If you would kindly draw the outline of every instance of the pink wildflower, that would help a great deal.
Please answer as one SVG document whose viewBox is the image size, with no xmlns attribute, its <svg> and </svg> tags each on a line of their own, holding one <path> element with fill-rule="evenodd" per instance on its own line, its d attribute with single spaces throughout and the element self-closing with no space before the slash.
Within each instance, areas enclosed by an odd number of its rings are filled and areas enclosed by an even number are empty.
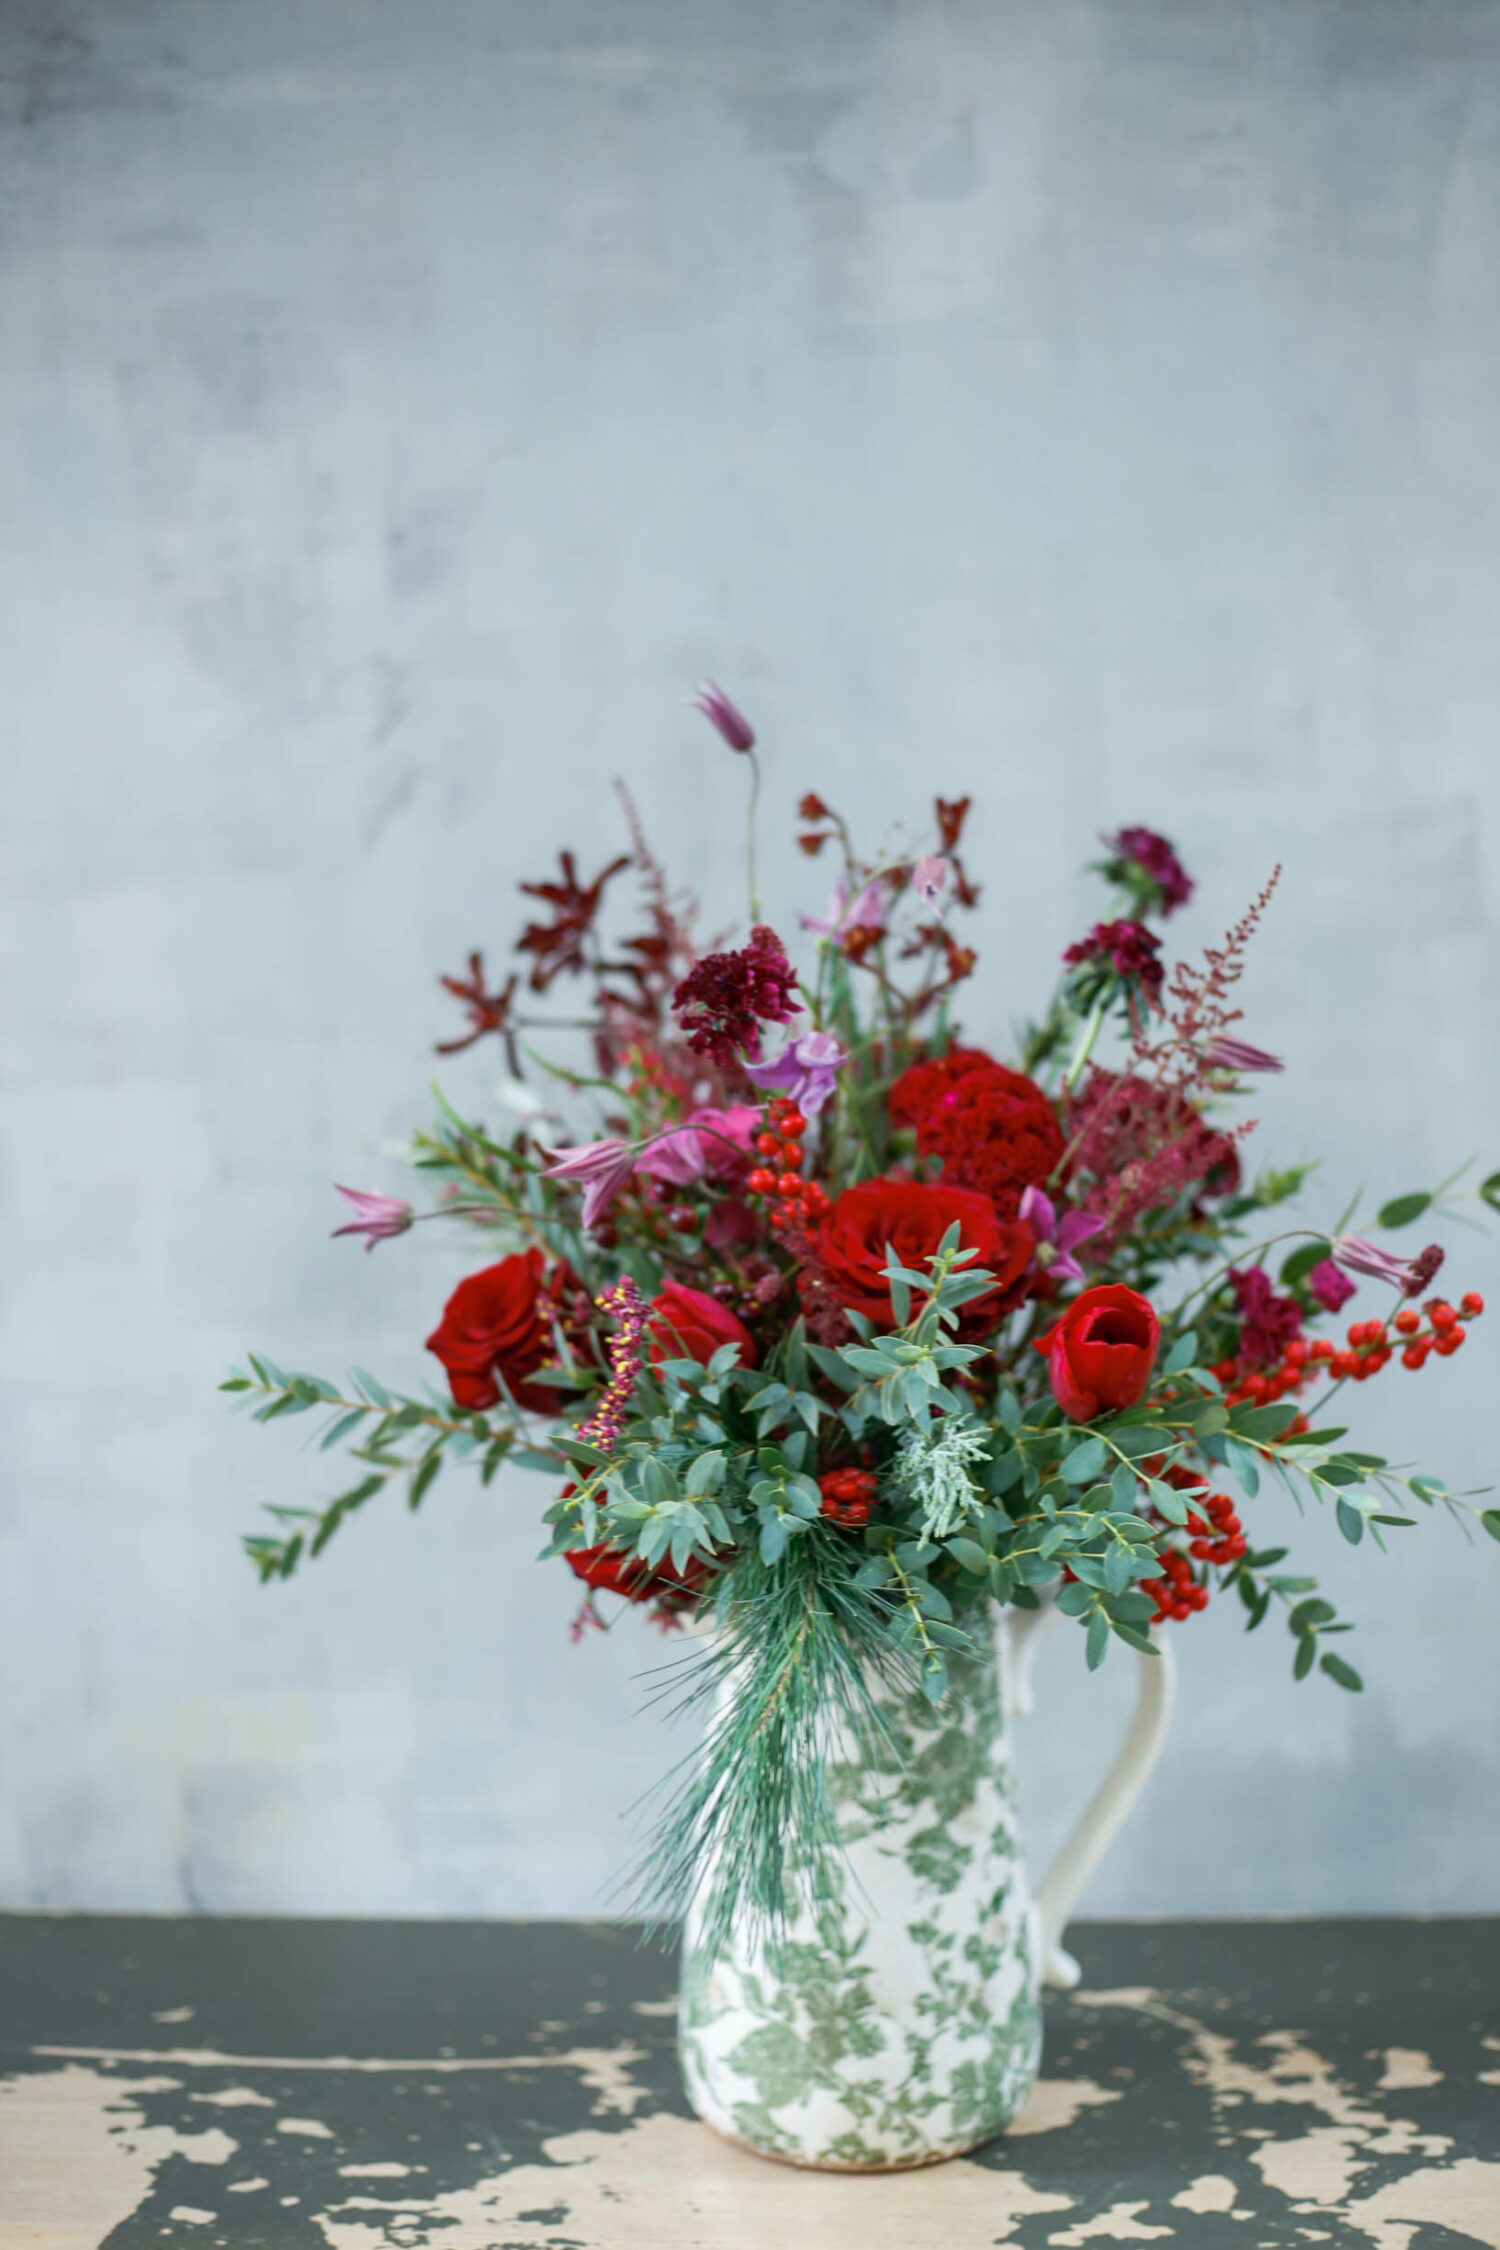
<svg viewBox="0 0 1500 2250">
<path fill-rule="evenodd" d="M 748 721 L 724 691 L 711 681 L 704 681 L 695 697 L 689 699 L 692 706 L 708 719 L 728 746 L 735 752 L 746 753 L 754 748 L 756 736 Z"/>
<path fill-rule="evenodd" d="M 584 1187 L 582 1219 L 585 1230 L 591 1230 L 635 1168 L 636 1153 L 631 1144 L 617 1138 L 607 1138 L 568 1149 L 542 1151 L 549 1158 L 541 1176 Z"/>
<path fill-rule="evenodd" d="M 351 1223 L 333 1231 L 333 1238 L 348 1235 L 364 1235 L 366 1251 L 372 1251 L 378 1241 L 392 1238 L 408 1230 L 415 1223 L 412 1207 L 404 1200 L 371 1192 L 353 1190 L 336 1184 L 336 1190 L 353 1208 L 355 1216 Z"/>
</svg>

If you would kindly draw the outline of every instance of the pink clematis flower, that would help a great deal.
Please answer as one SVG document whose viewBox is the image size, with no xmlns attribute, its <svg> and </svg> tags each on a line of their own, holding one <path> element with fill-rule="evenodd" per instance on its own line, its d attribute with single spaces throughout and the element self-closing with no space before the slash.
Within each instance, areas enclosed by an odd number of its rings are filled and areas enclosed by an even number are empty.
<svg viewBox="0 0 1500 2250">
<path fill-rule="evenodd" d="M 1204 1059 L 1211 1066 L 1237 1072 L 1282 1072 L 1284 1065 L 1281 1059 L 1253 1045 L 1221 1032 L 1210 1039 L 1204 1051 Z"/>
<path fill-rule="evenodd" d="M 754 1135 L 759 1126 L 760 1112 L 757 1106 L 743 1104 L 724 1109 L 708 1107 L 693 1111 L 683 1124 L 653 1139 L 636 1158 L 635 1169 L 674 1185 L 683 1186 L 706 1176 L 732 1176 L 748 1164 Z"/>
<path fill-rule="evenodd" d="M 835 1090 L 837 1072 L 849 1057 L 832 1034 L 813 1030 L 795 1038 L 775 1061 L 744 1064 L 745 1074 L 760 1088 L 789 1094 L 806 1116 L 814 1116 L 825 1106 Z"/>
<path fill-rule="evenodd" d="M 631 1144 L 617 1138 L 608 1138 L 567 1149 L 543 1151 L 549 1160 L 541 1175 L 583 1187 L 583 1228 L 590 1230 L 626 1181 L 635 1167 L 636 1153 Z"/>
<path fill-rule="evenodd" d="M 1043 1190 L 1033 1185 L 1026 1187 L 1018 1208 L 1018 1218 L 1030 1227 L 1036 1243 L 1034 1262 L 1042 1271 L 1057 1279 L 1084 1280 L 1084 1271 L 1073 1252 L 1078 1245 L 1100 1231 L 1106 1223 L 1100 1218 L 1078 1210 L 1065 1211 L 1060 1218 L 1052 1201 Z"/>
<path fill-rule="evenodd" d="M 352 1206 L 355 1216 L 352 1222 L 333 1231 L 333 1239 L 345 1235 L 364 1235 L 366 1251 L 373 1251 L 377 1242 L 400 1235 L 414 1225 L 414 1212 L 405 1200 L 370 1192 L 353 1190 L 335 1183 L 337 1192 Z"/>
<path fill-rule="evenodd" d="M 836 881 L 823 917 L 803 915 L 799 917 L 802 927 L 828 938 L 843 937 L 856 930 L 880 930 L 885 927 L 889 903 L 889 885 L 883 877 L 864 885 L 850 903 L 847 878 L 841 874 Z"/>
<path fill-rule="evenodd" d="M 912 867 L 912 881 L 914 889 L 927 907 L 941 918 L 945 911 L 944 901 L 951 875 L 951 864 L 944 855 L 930 855 L 919 858 Z"/>
<path fill-rule="evenodd" d="M 727 694 L 712 681 L 704 681 L 697 695 L 690 699 L 691 706 L 707 718 L 730 748 L 739 753 L 747 753 L 754 748 L 756 737 L 752 727 Z"/>
<path fill-rule="evenodd" d="M 1429 1245 L 1413 1260 L 1400 1259 L 1364 1238 L 1341 1236 L 1333 1244 L 1332 1259 L 1347 1271 L 1392 1284 L 1408 1296 L 1418 1296 L 1432 1279 L 1444 1261 L 1444 1252 L 1438 1244 Z"/>
</svg>

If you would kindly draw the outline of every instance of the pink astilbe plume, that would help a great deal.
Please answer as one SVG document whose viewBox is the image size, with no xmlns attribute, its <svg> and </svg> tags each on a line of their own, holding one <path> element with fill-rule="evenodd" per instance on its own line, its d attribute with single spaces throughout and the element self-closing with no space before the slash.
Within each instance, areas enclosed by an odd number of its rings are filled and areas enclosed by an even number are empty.
<svg viewBox="0 0 1500 2250">
<path fill-rule="evenodd" d="M 1229 998 L 1243 973 L 1245 951 L 1280 880 L 1279 864 L 1258 897 L 1218 947 L 1205 948 L 1202 967 L 1179 961 L 1167 983 L 1160 1016 L 1137 1035 L 1128 1070 L 1117 1074 L 1095 1069 L 1065 1120 L 1070 1142 L 1066 1171 L 1091 1175 L 1092 1183 L 1079 1200 L 1104 1220 L 1106 1230 L 1090 1248 L 1100 1256 L 1124 1239 L 1146 1213 L 1171 1207 L 1188 1187 L 1200 1183 L 1200 1198 L 1232 1192 L 1240 1180 L 1236 1142 L 1254 1128 L 1251 1120 L 1223 1132 L 1208 1124 L 1201 1111 L 1209 1092 L 1214 1044 L 1242 1015 Z"/>
</svg>

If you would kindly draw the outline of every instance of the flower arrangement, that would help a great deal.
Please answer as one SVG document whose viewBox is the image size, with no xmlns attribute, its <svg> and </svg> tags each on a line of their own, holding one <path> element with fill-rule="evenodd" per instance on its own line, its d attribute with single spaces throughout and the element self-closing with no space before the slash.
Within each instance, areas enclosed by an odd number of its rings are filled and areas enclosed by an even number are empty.
<svg viewBox="0 0 1500 2250">
<path fill-rule="evenodd" d="M 319 1509 L 277 1508 L 278 1529 L 245 1542 L 264 1579 L 286 1578 L 355 1512 L 402 1479 L 416 1508 L 447 1462 L 471 1464 L 486 1484 L 507 1460 L 552 1478 L 547 1553 L 582 1583 L 575 1637 L 635 1606 L 668 1632 L 703 1624 L 667 1683 L 690 1706 L 728 1678 L 735 1692 L 663 1808 L 642 1873 L 642 1898 L 669 1915 L 708 1885 L 713 1916 L 786 1913 L 788 1873 L 835 1842 L 821 1774 L 831 1729 L 879 1733 L 871 1682 L 898 1678 L 941 1700 L 949 1655 L 972 1645 L 993 1605 L 1054 1606 L 1081 1627 L 1091 1668 L 1116 1639 L 1144 1653 L 1215 1599 L 1236 1598 L 1253 1630 L 1277 1609 L 1290 1631 L 1294 1673 L 1358 1690 L 1341 1619 L 1271 1529 L 1277 1492 L 1330 1507 L 1346 1540 L 1380 1547 L 1439 1507 L 1500 1537 L 1500 1512 L 1355 1446 L 1339 1416 L 1353 1386 L 1458 1353 L 1483 1301 L 1434 1294 L 1442 1248 L 1405 1256 L 1337 1224 L 1278 1223 L 1310 1167 L 1246 1173 L 1234 1102 L 1279 1059 L 1239 1036 L 1233 990 L 1277 877 L 1201 964 L 1165 965 L 1158 930 L 1194 891 L 1171 843 L 1140 826 L 1105 841 L 1109 914 L 1064 952 L 1056 992 L 1005 1062 L 959 1033 L 956 999 L 977 965 L 953 924 L 979 897 L 961 854 L 969 799 L 939 800 L 923 847 L 871 862 L 821 796 L 801 797 L 799 849 L 836 867 L 827 909 L 803 917 L 804 964 L 759 917 L 754 867 L 755 733 L 729 699 L 710 686 L 698 706 L 751 775 L 749 938 L 699 947 L 693 906 L 674 897 L 625 798 L 632 848 L 585 884 L 565 851 L 556 878 L 521 886 L 541 910 L 516 939 L 517 965 L 493 991 L 480 953 L 446 987 L 468 1013 L 447 1054 L 493 1037 L 505 1051 L 522 1119 L 507 1127 L 459 1116 L 444 1099 L 411 1154 L 439 1191 L 427 1218 L 469 1229 L 476 1257 L 427 1339 L 447 1389 L 399 1393 L 357 1368 L 342 1387 L 254 1356 L 225 1383 L 264 1420 L 321 1411 L 323 1448 L 348 1447 L 358 1480 Z M 419 1223 L 406 1200 L 345 1188 L 348 1234 L 373 1247 Z M 1395 1233 L 1455 1199 L 1455 1181 L 1383 1204 L 1374 1225 Z M 550 1055 L 535 1046 L 560 983 L 586 992 Z M 631 869 L 642 885 L 638 921 L 608 937 L 615 883 Z M 1377 1300 L 1341 1336 L 1331 1331 L 1359 1287 Z M 1500 1209 L 1500 1173 L 1474 1191 Z"/>
</svg>

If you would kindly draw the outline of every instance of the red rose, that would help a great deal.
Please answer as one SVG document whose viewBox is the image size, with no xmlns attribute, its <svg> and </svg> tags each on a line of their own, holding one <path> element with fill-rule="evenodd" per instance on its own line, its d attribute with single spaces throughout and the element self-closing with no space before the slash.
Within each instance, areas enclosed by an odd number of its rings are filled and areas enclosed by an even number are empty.
<svg viewBox="0 0 1500 2250">
<path fill-rule="evenodd" d="M 1022 1280 L 1034 1246 L 1031 1230 L 1022 1223 L 1004 1223 L 984 1196 L 943 1183 L 921 1184 L 890 1178 L 879 1178 L 848 1189 L 836 1200 L 816 1239 L 816 1255 L 838 1304 L 881 1322 L 895 1319 L 885 1269 L 888 1245 L 902 1264 L 921 1273 L 949 1227 L 957 1220 L 963 1246 L 978 1251 L 978 1264 L 996 1275 L 994 1287 L 961 1308 L 960 1332 L 974 1337 L 994 1328 L 1020 1296 Z"/>
<path fill-rule="evenodd" d="M 969 1071 L 942 1093 L 917 1128 L 918 1151 L 943 1158 L 943 1179 L 987 1196 L 1003 1219 L 1015 1219 L 1026 1187 L 1043 1185 L 1064 1156 L 1065 1144 L 1059 1123 L 1047 1096 L 1028 1077 L 998 1065 Z"/>
<path fill-rule="evenodd" d="M 684 1606 L 700 1592 L 708 1577 L 707 1567 L 698 1557 L 690 1558 L 680 1573 L 666 1563 L 651 1567 L 611 1546 L 603 1545 L 567 1551 L 565 1559 L 577 1577 L 594 1590 L 610 1591 L 637 1603 L 663 1598 L 677 1606 Z"/>
<path fill-rule="evenodd" d="M 1084 1423 L 1104 1411 L 1133 1407 L 1144 1396 L 1159 1347 L 1160 1326 L 1152 1305 L 1143 1295 L 1119 1283 L 1085 1289 L 1070 1305 L 1048 1334 L 1033 1345 L 1047 1357 L 1049 1378 L 1056 1401 L 1070 1419 Z"/>
<path fill-rule="evenodd" d="M 525 1379 L 552 1357 L 551 1294 L 544 1285 L 545 1257 L 539 1248 L 510 1256 L 459 1283 L 444 1308 L 442 1320 L 425 1345 L 445 1366 L 455 1404 L 467 1410 L 485 1410 L 497 1404 L 501 1395 L 497 1376 L 502 1377 L 518 1405 L 537 1412 L 555 1412 L 560 1394 L 549 1387 L 533 1385 Z"/>
<path fill-rule="evenodd" d="M 941 1058 L 913 1064 L 894 1081 L 886 1098 L 890 1120 L 898 1127 L 917 1127 L 927 1118 L 943 1095 L 969 1074 L 979 1070 L 996 1070 L 1002 1067 L 981 1050 L 953 1047 Z"/>
<path fill-rule="evenodd" d="M 732 1342 L 740 1347 L 740 1364 L 752 1368 L 756 1363 L 756 1347 L 747 1329 L 734 1313 L 710 1295 L 669 1279 L 652 1302 L 647 1327 L 650 1363 L 655 1367 L 672 1358 L 690 1358 L 705 1366 L 719 1348 Z"/>
</svg>

